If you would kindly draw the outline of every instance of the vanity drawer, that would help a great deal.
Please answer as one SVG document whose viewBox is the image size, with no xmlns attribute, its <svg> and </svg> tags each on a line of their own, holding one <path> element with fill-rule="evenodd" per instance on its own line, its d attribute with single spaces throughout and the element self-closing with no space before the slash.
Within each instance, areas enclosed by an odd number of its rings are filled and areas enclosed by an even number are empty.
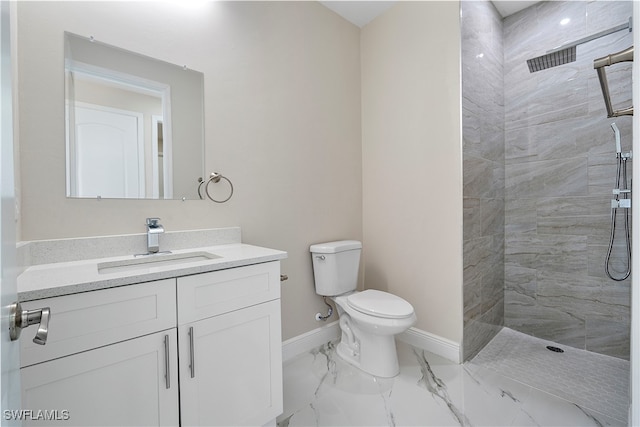
<svg viewBox="0 0 640 427">
<path fill-rule="evenodd" d="M 51 310 L 48 336 L 46 345 L 38 345 L 32 342 L 31 335 L 35 336 L 36 326 L 23 330 L 21 338 L 21 366 L 23 367 L 121 341 L 168 329 L 176 326 L 176 311 L 175 278 L 158 281 L 38 300 L 30 301 L 22 303 L 24 309 L 36 309 L 49 306 Z"/>
<path fill-rule="evenodd" d="M 178 320 L 180 325 L 247 307 L 253 305 L 280 298 L 280 261 L 271 262 L 183 277 L 177 278 Z"/>
</svg>

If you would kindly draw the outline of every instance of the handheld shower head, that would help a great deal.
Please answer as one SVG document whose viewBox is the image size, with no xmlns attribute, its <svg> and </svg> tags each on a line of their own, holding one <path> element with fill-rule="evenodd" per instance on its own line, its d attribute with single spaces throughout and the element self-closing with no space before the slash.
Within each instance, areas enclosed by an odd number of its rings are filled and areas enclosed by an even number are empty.
<svg viewBox="0 0 640 427">
<path fill-rule="evenodd" d="M 614 132 L 615 135 L 616 149 L 617 154 L 621 154 L 622 150 L 621 151 L 620 133 L 618 128 L 616 124 L 615 123 L 611 123 L 611 127 Z"/>
</svg>

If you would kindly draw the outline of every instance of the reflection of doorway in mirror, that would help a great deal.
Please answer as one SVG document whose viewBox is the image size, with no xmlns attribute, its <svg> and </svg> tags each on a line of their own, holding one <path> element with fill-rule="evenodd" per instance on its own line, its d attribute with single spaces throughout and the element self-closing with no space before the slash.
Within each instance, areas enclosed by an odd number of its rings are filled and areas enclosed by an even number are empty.
<svg viewBox="0 0 640 427">
<path fill-rule="evenodd" d="M 115 197 L 138 198 L 145 194 L 144 163 L 144 143 L 142 117 L 141 113 L 90 104 L 76 103 L 74 111 L 75 119 L 74 135 L 75 157 L 71 165 L 70 174 L 74 177 L 75 187 L 70 190 L 76 197 Z"/>
<path fill-rule="evenodd" d="M 154 160 L 152 166 L 152 197 L 162 199 L 171 198 L 170 190 L 172 186 L 172 172 L 169 160 L 170 156 L 165 156 L 165 152 L 171 153 L 170 144 L 170 140 L 165 140 L 164 136 L 165 130 L 162 116 L 154 115 L 152 118 L 152 157 Z"/>
<path fill-rule="evenodd" d="M 65 101 L 68 106 L 65 112 L 67 144 L 66 193 L 68 197 L 80 197 L 75 190 L 76 184 L 69 170 L 76 153 L 68 149 L 73 145 L 74 133 L 74 105 L 77 101 L 143 113 L 144 139 L 145 192 L 139 198 L 152 199 L 197 199 L 197 179 L 204 176 L 204 75 L 183 65 L 176 65 L 99 41 L 95 39 L 64 32 Z M 152 153 L 153 147 L 157 149 L 158 139 L 153 137 L 151 133 L 162 134 L 162 167 L 158 162 L 160 157 Z M 161 130 L 152 121 L 152 115 L 161 116 Z M 173 150 L 173 140 L 178 141 L 176 146 L 177 150 Z M 122 194 L 112 196 L 120 198 L 127 196 Z"/>
<path fill-rule="evenodd" d="M 128 198 L 171 198 L 173 186 L 165 181 L 173 177 L 165 172 L 171 169 L 171 153 L 170 122 L 164 118 L 164 108 L 168 106 L 169 88 L 159 89 L 144 86 L 153 86 L 148 82 L 126 80 L 122 75 L 101 75 L 94 69 L 70 72 L 66 73 L 68 95 L 67 122 L 67 156 L 69 167 L 75 170 L 67 170 L 67 196 L 74 197 Z M 129 159 L 126 163 L 131 170 L 125 170 L 114 165 L 97 164 L 98 157 L 94 168 L 84 168 L 84 174 L 78 174 L 78 134 L 77 110 L 79 105 L 91 105 L 96 109 L 103 106 L 103 111 L 125 111 L 137 114 L 137 125 L 140 129 L 135 161 Z M 86 147 L 101 145 L 106 152 L 108 145 L 107 138 L 116 138 L 111 147 L 116 151 L 118 132 L 113 134 L 114 127 L 105 126 L 102 122 L 102 132 L 96 128 L 91 133 L 84 129 L 83 142 L 86 157 Z M 161 152 L 163 161 L 162 166 L 158 165 L 158 139 L 160 135 L 162 141 Z M 104 153 L 101 157 L 113 162 L 119 153 Z M 107 170 L 111 170 L 111 181 L 107 182 L 100 174 Z M 128 150 L 128 157 L 133 156 L 133 151 Z M 136 192 L 132 190 L 134 184 L 139 188 Z M 134 162 L 137 166 L 137 171 L 132 170 Z M 158 136 L 158 122 L 162 127 Z M 124 175 L 114 176 L 121 171 Z M 87 140 L 95 137 L 95 142 Z M 92 176 L 92 169 L 97 172 Z M 84 157 L 83 162 L 89 164 Z M 115 187 L 121 188 L 119 193 Z"/>
</svg>

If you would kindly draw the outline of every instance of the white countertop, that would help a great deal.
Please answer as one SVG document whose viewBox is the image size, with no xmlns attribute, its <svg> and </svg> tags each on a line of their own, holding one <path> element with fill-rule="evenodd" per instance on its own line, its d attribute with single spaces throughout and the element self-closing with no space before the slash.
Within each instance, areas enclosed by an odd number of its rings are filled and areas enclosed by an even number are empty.
<svg viewBox="0 0 640 427">
<path fill-rule="evenodd" d="M 208 252 L 219 256 L 221 258 L 185 262 L 177 265 L 153 266 L 139 266 L 130 271 L 106 273 L 98 272 L 98 264 L 106 262 L 141 259 L 132 255 L 77 261 L 35 265 L 28 268 L 18 277 L 18 301 L 26 301 L 97 290 L 126 285 L 214 271 L 283 259 L 287 257 L 287 252 L 239 243 L 214 246 L 177 250 L 170 252 L 176 254 L 196 252 Z M 163 255 L 151 255 L 156 258 Z"/>
</svg>

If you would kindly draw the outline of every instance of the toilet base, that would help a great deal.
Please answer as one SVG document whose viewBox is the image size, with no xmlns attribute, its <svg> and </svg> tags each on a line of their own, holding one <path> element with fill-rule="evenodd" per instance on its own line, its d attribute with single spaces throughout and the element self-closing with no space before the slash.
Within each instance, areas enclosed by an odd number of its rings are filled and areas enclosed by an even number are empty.
<svg viewBox="0 0 640 427">
<path fill-rule="evenodd" d="M 399 368 L 395 340 L 395 335 L 372 335 L 368 334 L 365 339 L 356 339 L 352 342 L 349 342 L 349 338 L 343 329 L 341 342 L 337 345 L 337 354 L 344 360 L 350 364 L 371 375 L 379 377 L 387 378 L 396 377 L 399 373 Z"/>
</svg>

